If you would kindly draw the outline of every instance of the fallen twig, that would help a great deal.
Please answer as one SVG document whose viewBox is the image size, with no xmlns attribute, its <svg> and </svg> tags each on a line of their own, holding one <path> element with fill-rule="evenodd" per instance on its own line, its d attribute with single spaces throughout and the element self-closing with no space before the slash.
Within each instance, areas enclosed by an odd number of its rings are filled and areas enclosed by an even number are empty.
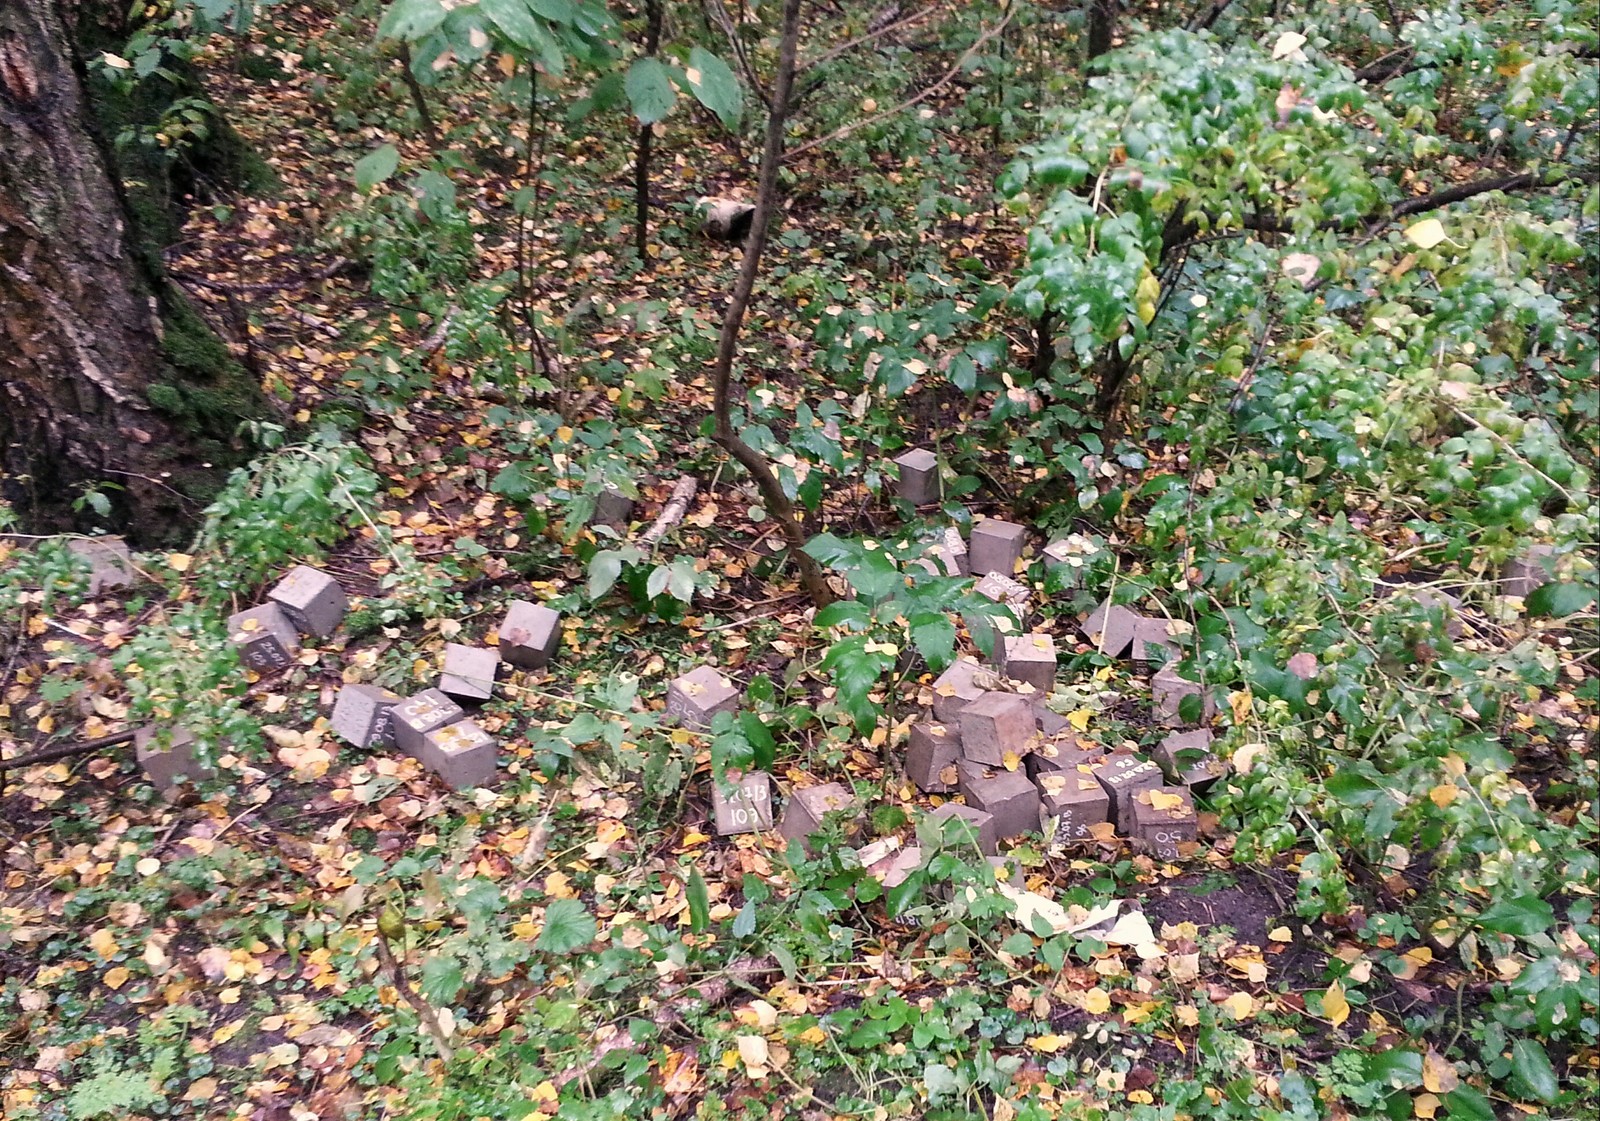
<svg viewBox="0 0 1600 1121">
<path fill-rule="evenodd" d="M 388 946 L 387 940 L 380 931 L 375 943 L 379 960 L 386 971 L 395 990 L 418 1015 L 439 1049 L 442 1058 L 448 1063 L 453 1056 L 453 1050 L 438 1018 L 437 1011 L 412 989 Z"/>
<path fill-rule="evenodd" d="M 136 731 L 129 731 L 55 748 L 45 749 L 10 759 L 0 759 L 0 773 L 13 769 L 20 769 L 44 763 L 52 762 L 82 754 L 86 754 L 132 741 L 136 735 Z"/>
<path fill-rule="evenodd" d="M 653 546 L 684 518 L 689 504 L 697 493 L 698 481 L 694 476 L 685 475 L 678 480 L 666 504 L 651 526 L 639 536 L 638 543 L 643 546 Z"/>
</svg>

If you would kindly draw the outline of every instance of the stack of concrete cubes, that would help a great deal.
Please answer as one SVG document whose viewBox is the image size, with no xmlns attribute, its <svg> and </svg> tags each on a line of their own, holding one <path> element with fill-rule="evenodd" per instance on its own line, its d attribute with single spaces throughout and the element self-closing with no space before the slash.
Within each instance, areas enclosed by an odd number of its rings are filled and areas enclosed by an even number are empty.
<svg viewBox="0 0 1600 1121">
<path fill-rule="evenodd" d="M 245 666 L 261 674 L 272 673 L 287 668 L 298 659 L 302 635 L 325 639 L 336 631 L 348 610 L 348 600 L 342 588 L 333 577 L 311 566 L 301 565 L 294 568 L 268 592 L 265 602 L 234 614 L 228 620 L 229 635 Z"/>
</svg>

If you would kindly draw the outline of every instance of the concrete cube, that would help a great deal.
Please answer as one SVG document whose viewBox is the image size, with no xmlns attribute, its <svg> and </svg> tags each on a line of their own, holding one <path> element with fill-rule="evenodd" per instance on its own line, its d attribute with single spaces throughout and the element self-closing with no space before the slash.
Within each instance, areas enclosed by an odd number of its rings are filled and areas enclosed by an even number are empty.
<svg viewBox="0 0 1600 1121">
<path fill-rule="evenodd" d="M 1031 614 L 1031 591 L 1024 585 L 1009 577 L 998 574 L 989 574 L 980 578 L 974 585 L 974 592 L 997 603 L 1002 603 L 1011 608 L 1019 624 L 1025 625 Z M 1008 619 L 973 611 L 964 614 L 963 618 L 969 631 L 980 645 L 989 645 L 997 664 L 1003 657 L 1003 645 L 997 640 L 1006 636 L 1014 637 L 1018 627 Z"/>
<path fill-rule="evenodd" d="M 940 822 L 943 837 L 960 853 L 975 845 L 981 855 L 990 856 L 997 854 L 999 839 L 993 814 L 977 808 L 951 802 L 947 802 L 933 811 L 931 816 Z M 944 824 L 952 819 L 960 822 L 959 827 Z"/>
<path fill-rule="evenodd" d="M 672 681 L 669 686 L 666 704 L 666 715 L 676 719 L 686 728 L 704 729 L 710 726 L 715 715 L 721 712 L 735 713 L 740 704 L 740 692 L 727 678 L 710 666 L 700 666 Z"/>
<path fill-rule="evenodd" d="M 809 853 L 811 837 L 820 829 L 828 813 L 853 811 L 856 807 L 855 799 L 849 790 L 837 783 L 829 783 L 796 790 L 790 796 L 778 829 L 785 840 L 798 841 Z"/>
<path fill-rule="evenodd" d="M 1022 556 L 1026 537 L 1025 527 L 994 518 L 987 518 L 976 523 L 970 533 L 969 546 L 971 569 L 974 574 L 981 575 L 995 573 L 1009 577 L 1013 575 Z"/>
<path fill-rule="evenodd" d="M 1109 819 L 1120 832 L 1126 833 L 1130 827 L 1133 797 L 1138 790 L 1162 786 L 1164 779 L 1155 763 L 1138 759 L 1131 754 L 1119 754 L 1106 757 L 1093 767 L 1094 776 L 1110 798 Z"/>
<path fill-rule="evenodd" d="M 421 761 L 454 790 L 490 785 L 496 776 L 497 742 L 472 719 L 461 719 L 425 733 Z"/>
<path fill-rule="evenodd" d="M 1057 668 L 1057 654 L 1053 639 L 1049 634 L 1036 632 L 1005 639 L 1003 669 L 1006 676 L 1012 680 L 1029 684 L 1041 694 L 1047 695 L 1053 690 Z"/>
<path fill-rule="evenodd" d="M 1059 586 L 1065 588 L 1077 588 L 1084 584 L 1090 572 L 1090 562 L 1098 550 L 1092 541 L 1079 535 L 1074 534 L 1051 542 L 1042 552 L 1047 571 L 1052 575 Z"/>
<path fill-rule="evenodd" d="M 631 520 L 634 504 L 634 500 L 625 495 L 617 484 L 607 484 L 595 500 L 594 511 L 589 520 L 589 525 L 604 525 L 620 531 L 627 528 Z"/>
<path fill-rule="evenodd" d="M 1033 698 L 1033 704 L 1037 729 L 1044 738 L 1054 737 L 1066 730 L 1068 726 L 1068 720 L 1045 703 L 1045 694 L 1041 694 Z"/>
<path fill-rule="evenodd" d="M 1108 656 L 1120 657 L 1133 642 L 1137 628 L 1143 617 L 1125 607 L 1113 604 L 1108 600 L 1102 602 L 1096 609 L 1083 619 L 1081 628 L 1087 640 Z"/>
<path fill-rule="evenodd" d="M 744 774 L 738 782 L 726 785 L 713 779 L 712 786 L 712 802 L 716 827 L 719 836 L 767 830 L 772 827 L 771 778 L 766 772 L 754 771 Z"/>
<path fill-rule="evenodd" d="M 427 689 L 403 700 L 390 712 L 395 745 L 404 753 L 420 760 L 424 759 L 426 734 L 462 719 L 465 714 L 463 709 L 453 700 L 438 689 Z"/>
<path fill-rule="evenodd" d="M 1102 751 L 1079 748 L 1075 738 L 1069 734 L 1041 740 L 1035 743 L 1034 749 L 1026 758 L 1027 770 L 1032 778 L 1050 772 L 1075 771 L 1082 767 L 1091 767 L 1105 758 Z"/>
<path fill-rule="evenodd" d="M 958 767 L 961 791 L 967 806 L 993 814 L 996 833 L 999 838 L 1006 839 L 1039 830 L 1039 791 L 1023 771 L 987 767 L 969 760 L 963 760 Z"/>
<path fill-rule="evenodd" d="M 1184 723 L 1181 711 L 1183 699 L 1193 694 L 1202 697 L 1201 723 L 1208 723 L 1215 714 L 1215 704 L 1210 690 L 1179 675 L 1175 664 L 1169 664 L 1153 675 L 1151 680 L 1152 704 L 1159 719 L 1168 726 L 1178 726 Z"/>
<path fill-rule="evenodd" d="M 1211 751 L 1212 733 L 1206 728 L 1186 732 L 1169 734 L 1151 752 L 1151 756 L 1169 782 L 1196 790 L 1202 790 L 1227 774 L 1228 765 Z"/>
<path fill-rule="evenodd" d="M 1553 563 L 1558 553 L 1553 545 L 1533 545 L 1524 553 L 1507 561 L 1501 572 L 1501 594 L 1526 599 L 1534 590 L 1552 580 L 1550 572 L 1544 565 Z"/>
<path fill-rule="evenodd" d="M 963 759 L 991 766 L 1003 766 L 1008 752 L 1020 758 L 1030 750 L 1035 733 L 1035 719 L 1032 705 L 1026 697 L 1014 693 L 986 692 L 960 710 L 958 718 Z"/>
<path fill-rule="evenodd" d="M 954 767 L 960 757 L 961 743 L 957 729 L 945 724 L 928 721 L 919 721 L 911 726 L 910 739 L 905 758 L 905 774 L 924 793 L 944 793 L 958 785 Z"/>
<path fill-rule="evenodd" d="M 919 846 L 912 845 L 892 852 L 867 867 L 868 872 L 877 879 L 885 890 L 899 886 L 914 872 L 920 868 L 922 863 L 922 852 Z"/>
<path fill-rule="evenodd" d="M 134 581 L 135 574 L 128 545 L 121 537 L 107 536 L 103 537 L 69 539 L 66 544 L 68 551 L 86 561 L 90 567 L 87 594 L 92 597 L 100 595 L 103 591 L 130 586 Z"/>
<path fill-rule="evenodd" d="M 293 569 L 268 592 L 268 599 L 277 604 L 300 633 L 326 639 L 336 631 L 348 610 L 348 600 L 342 588 L 332 576 L 310 566 L 300 565 Z"/>
<path fill-rule="evenodd" d="M 932 706 L 935 719 L 942 724 L 959 726 L 959 713 L 965 705 L 982 696 L 985 691 L 984 679 L 992 677 L 982 665 L 973 659 L 962 657 L 953 662 L 932 684 L 933 699 Z"/>
<path fill-rule="evenodd" d="M 1040 798 L 1040 817 L 1043 828 L 1049 831 L 1054 820 L 1053 832 L 1046 832 L 1046 836 L 1057 844 L 1079 843 L 1093 839 L 1091 826 L 1107 822 L 1110 814 L 1111 797 L 1095 776 L 1075 769 L 1041 772 L 1034 777 Z"/>
<path fill-rule="evenodd" d="M 486 701 L 492 697 L 499 660 L 498 652 L 492 648 L 452 643 L 446 643 L 444 663 L 438 685 L 439 690 L 459 701 Z"/>
<path fill-rule="evenodd" d="M 1157 788 L 1139 790 L 1132 803 L 1129 833 L 1138 848 L 1162 860 L 1177 860 L 1183 856 L 1181 845 L 1197 840 L 1197 819 L 1190 791 L 1185 787 Z"/>
<path fill-rule="evenodd" d="M 959 528 L 952 526 L 944 530 L 937 544 L 930 550 L 930 554 L 938 563 L 943 575 L 954 577 L 970 575 L 969 551 L 965 540 Z"/>
<path fill-rule="evenodd" d="M 517 668 L 530 670 L 545 667 L 554 655 L 560 640 L 560 613 L 546 606 L 522 600 L 512 600 L 498 630 L 500 659 Z"/>
<path fill-rule="evenodd" d="M 281 670 L 293 664 L 300 650 L 299 637 L 293 625 L 276 603 L 266 603 L 235 614 L 228 619 L 229 637 L 238 650 L 242 662 L 251 669 L 263 674 Z"/>
<path fill-rule="evenodd" d="M 330 720 L 332 732 L 357 748 L 388 748 L 394 745 L 393 709 L 404 699 L 389 690 L 371 684 L 348 684 L 341 687 Z"/>
<path fill-rule="evenodd" d="M 915 506 L 920 506 L 939 501 L 942 494 L 937 458 L 930 450 L 917 448 L 906 452 L 894 460 L 898 470 L 896 490 L 899 497 Z"/>
<path fill-rule="evenodd" d="M 1141 618 L 1135 623 L 1131 654 L 1132 659 L 1142 667 L 1156 667 L 1181 660 L 1182 652 L 1169 630 L 1170 623 L 1165 618 Z"/>
<path fill-rule="evenodd" d="M 214 774 L 213 768 L 201 758 L 193 735 L 185 727 L 172 728 L 164 743 L 159 729 L 147 726 L 136 731 L 134 740 L 136 759 L 152 784 L 169 798 L 177 792 L 177 785 L 181 779 L 196 784 Z"/>
</svg>

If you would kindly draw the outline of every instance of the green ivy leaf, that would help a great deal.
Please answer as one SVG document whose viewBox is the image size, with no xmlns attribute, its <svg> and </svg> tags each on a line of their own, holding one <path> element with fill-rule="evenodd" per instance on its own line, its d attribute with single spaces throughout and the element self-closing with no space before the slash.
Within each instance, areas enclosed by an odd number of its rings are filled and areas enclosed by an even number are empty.
<svg viewBox="0 0 1600 1121">
<path fill-rule="evenodd" d="M 1496 1115 L 1490 1101 L 1479 1091 L 1467 1085 L 1461 1085 L 1443 1096 L 1448 1118 L 1452 1121 L 1496 1121 Z"/>
<path fill-rule="evenodd" d="M 1559 1094 L 1559 1080 L 1543 1046 L 1533 1039 L 1518 1039 L 1512 1045 L 1512 1074 L 1525 1091 L 1546 1104 L 1554 1102 Z"/>
<path fill-rule="evenodd" d="M 737 127 L 742 111 L 742 91 L 732 70 L 717 56 L 696 45 L 691 50 L 686 78 L 692 92 L 699 101 L 718 116 L 724 125 L 730 129 Z"/>
<path fill-rule="evenodd" d="M 757 916 L 756 905 L 753 900 L 748 900 L 736 914 L 732 922 L 731 931 L 734 937 L 739 938 L 749 937 L 755 933 Z"/>
<path fill-rule="evenodd" d="M 668 77 L 667 69 L 653 56 L 636 59 L 629 70 L 625 82 L 625 89 L 634 115 L 642 125 L 652 124 L 664 118 L 672 108 L 676 96 Z"/>
<path fill-rule="evenodd" d="M 545 924 L 535 944 L 535 949 L 556 954 L 571 954 L 592 942 L 597 932 L 597 924 L 579 901 L 570 899 L 557 899 L 546 908 Z"/>
<path fill-rule="evenodd" d="M 739 727 L 750 747 L 754 767 L 759 770 L 768 770 L 775 760 L 776 746 L 774 738 L 770 730 L 757 714 L 752 712 L 740 712 L 739 717 Z"/>
<path fill-rule="evenodd" d="M 354 167 L 355 181 L 358 189 L 364 194 L 391 177 L 398 168 L 399 153 L 393 144 L 385 144 L 357 161 Z"/>
<path fill-rule="evenodd" d="M 1554 909 L 1544 900 L 1534 896 L 1522 896 L 1495 903 L 1478 917 L 1477 924 L 1485 930 L 1529 938 L 1548 929 L 1555 921 Z"/>
<path fill-rule="evenodd" d="M 690 925 L 693 933 L 703 933 L 710 925 L 708 888 L 698 869 L 691 869 L 686 888 L 686 896 L 690 917 Z"/>
</svg>

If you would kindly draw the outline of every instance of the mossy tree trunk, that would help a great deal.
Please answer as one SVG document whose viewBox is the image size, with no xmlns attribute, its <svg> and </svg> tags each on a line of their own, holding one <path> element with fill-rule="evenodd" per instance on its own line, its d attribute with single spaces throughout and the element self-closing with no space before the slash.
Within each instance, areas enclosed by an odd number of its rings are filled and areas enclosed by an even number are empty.
<svg viewBox="0 0 1600 1121">
<path fill-rule="evenodd" d="M 237 452 L 230 446 L 232 430 L 243 416 L 260 414 L 264 399 L 181 297 L 163 280 L 153 253 L 138 252 L 128 204 L 94 119 L 83 68 L 63 0 L 12 0 L 0 5 L 0 493 L 38 527 L 59 528 L 73 523 L 72 502 L 85 486 L 107 485 L 116 525 L 145 543 L 171 539 L 191 518 Z"/>
</svg>

